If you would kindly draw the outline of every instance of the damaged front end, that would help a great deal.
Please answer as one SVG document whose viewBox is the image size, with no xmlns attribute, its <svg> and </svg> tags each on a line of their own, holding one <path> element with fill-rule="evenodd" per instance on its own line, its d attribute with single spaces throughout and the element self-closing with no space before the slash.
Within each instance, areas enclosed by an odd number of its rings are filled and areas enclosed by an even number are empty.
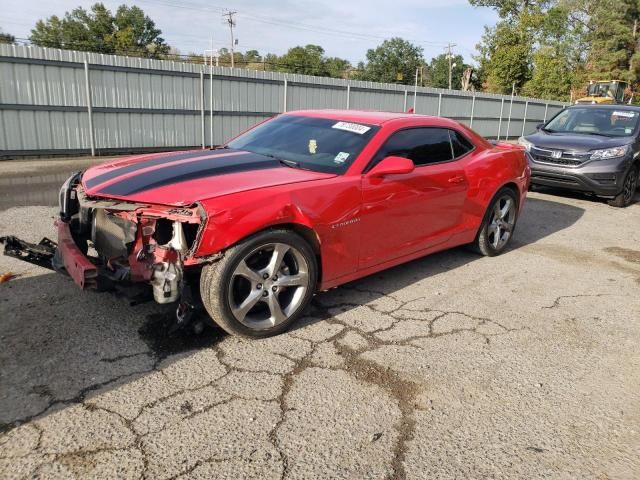
<svg viewBox="0 0 640 480">
<path fill-rule="evenodd" d="M 91 197 L 84 193 L 79 172 L 68 179 L 61 188 L 59 197 L 60 215 L 57 221 L 58 245 L 53 261 L 55 270 L 65 270 L 81 288 L 92 288 L 100 290 L 135 290 L 138 295 L 145 293 L 159 303 L 177 302 L 182 297 L 192 297 L 184 293 L 188 286 L 188 275 L 197 273 L 203 261 L 193 256 L 206 220 L 205 211 L 198 205 L 187 207 L 160 206 Z"/>
</svg>

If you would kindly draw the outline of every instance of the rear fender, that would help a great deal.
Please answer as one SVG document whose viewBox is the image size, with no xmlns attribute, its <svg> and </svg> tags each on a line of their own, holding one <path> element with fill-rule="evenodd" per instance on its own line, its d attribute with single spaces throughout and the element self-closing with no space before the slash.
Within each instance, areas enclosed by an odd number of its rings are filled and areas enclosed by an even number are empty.
<svg viewBox="0 0 640 480">
<path fill-rule="evenodd" d="M 507 149 L 503 147 L 498 147 L 487 151 L 470 162 L 467 167 L 469 186 L 469 197 L 465 210 L 472 218 L 471 228 L 478 228 L 489 204 L 497 192 L 502 188 L 510 184 L 516 186 L 519 208 L 522 208 L 528 187 L 530 171 L 524 150 L 517 148 Z"/>
</svg>

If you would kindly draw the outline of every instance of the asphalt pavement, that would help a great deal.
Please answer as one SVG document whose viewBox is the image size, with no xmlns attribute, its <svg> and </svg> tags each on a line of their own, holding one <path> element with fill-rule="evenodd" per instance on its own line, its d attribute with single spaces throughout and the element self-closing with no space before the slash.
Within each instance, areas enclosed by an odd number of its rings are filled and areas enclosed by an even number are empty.
<svg viewBox="0 0 640 480">
<path fill-rule="evenodd" d="M 10 271 L 18 276 L 0 286 L 0 476 L 4 478 L 229 478 L 448 479 L 452 478 L 557 479 L 640 479 L 640 203 L 618 210 L 597 199 L 545 190 L 530 194 L 509 252 L 487 259 L 460 248 L 432 255 L 317 295 L 307 316 L 291 332 L 266 340 L 240 340 L 210 326 L 201 334 L 169 331 L 171 309 L 150 303 L 132 307 L 124 297 L 79 291 L 67 277 L 0 255 L 0 274 Z M 14 234 L 32 242 L 54 234 L 56 182 L 75 169 L 75 161 L 0 163 L 0 235 Z M 23 180 L 47 174 L 59 177 L 41 182 Z"/>
</svg>

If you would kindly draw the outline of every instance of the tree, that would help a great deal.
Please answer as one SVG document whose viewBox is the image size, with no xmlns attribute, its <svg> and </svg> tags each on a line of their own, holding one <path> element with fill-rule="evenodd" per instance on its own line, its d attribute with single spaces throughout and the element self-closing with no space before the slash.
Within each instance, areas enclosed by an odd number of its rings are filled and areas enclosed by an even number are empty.
<svg viewBox="0 0 640 480">
<path fill-rule="evenodd" d="M 317 45 L 309 44 L 303 47 L 299 46 L 291 48 L 284 55 L 279 56 L 272 54 L 267 54 L 262 65 L 276 71 L 321 76 L 328 76 L 338 78 L 342 78 L 351 67 L 351 65 L 347 60 L 336 57 L 326 57 L 323 47 Z"/>
<path fill-rule="evenodd" d="M 636 83 L 639 79 L 640 69 L 640 50 L 638 46 L 638 22 L 640 18 L 640 14 L 638 2 L 634 0 L 605 0 L 596 2 L 587 11 L 589 15 L 587 38 L 590 47 L 587 62 L 587 71 L 595 80 L 620 79 Z"/>
<path fill-rule="evenodd" d="M 522 11 L 528 8 L 528 6 L 531 2 L 527 0 L 469 0 L 469 3 L 474 6 L 487 7 L 491 7 L 496 10 L 501 18 L 516 17 L 520 15 Z"/>
<path fill-rule="evenodd" d="M 161 36 L 161 32 L 154 23 L 140 8 L 123 5 L 118 8 L 115 15 L 101 3 L 96 3 L 88 11 L 81 7 L 66 13 L 62 19 L 54 15 L 45 20 L 39 20 L 31 32 L 31 42 L 39 46 L 71 49 L 103 53 L 141 56 L 152 58 L 161 58 L 168 53 L 170 48 Z"/>
<path fill-rule="evenodd" d="M 343 78 L 347 76 L 351 68 L 351 64 L 348 60 L 337 57 L 330 57 L 325 59 L 325 71 L 327 76 L 335 78 Z"/>
<path fill-rule="evenodd" d="M 479 76 L 485 89 L 498 93 L 510 93 L 514 85 L 519 91 L 531 77 L 536 43 L 548 9 L 559 0 L 477 0 L 469 0 L 472 5 L 490 7 L 494 8 L 502 19 L 492 28 L 485 27 L 485 32 L 477 48 L 480 53 L 478 60 L 480 65 Z"/>
<path fill-rule="evenodd" d="M 278 65 L 276 70 L 286 72 L 310 75 L 317 75 L 322 76 L 325 74 L 324 61 L 324 49 L 317 45 L 308 44 L 304 47 L 298 46 L 290 49 L 278 59 Z"/>
<path fill-rule="evenodd" d="M 533 67 L 531 79 L 524 86 L 524 94 L 556 100 L 569 100 L 569 92 L 584 83 L 584 65 L 586 46 L 583 40 L 583 26 L 571 21 L 571 12 L 565 5 L 553 7 L 548 10 L 538 35 L 538 49 L 533 55 Z"/>
<path fill-rule="evenodd" d="M 448 54 L 444 53 L 432 59 L 427 70 L 427 77 L 428 85 L 437 88 L 448 88 L 449 84 L 449 61 Z M 461 88 L 462 79 L 465 69 L 470 66 L 466 65 L 461 55 L 456 55 L 451 58 L 452 68 L 452 88 L 457 89 Z"/>
<path fill-rule="evenodd" d="M 480 53 L 479 59 L 479 77 L 485 90 L 496 93 L 509 94 L 514 86 L 519 90 L 529 80 L 531 73 L 532 52 L 531 39 L 525 30 L 508 22 L 502 21 L 492 28 L 486 28 L 481 42 L 477 47 Z"/>
<path fill-rule="evenodd" d="M 261 62 L 262 60 L 261 56 L 257 50 L 247 50 L 244 54 L 244 62 L 250 63 L 254 63 Z"/>
<path fill-rule="evenodd" d="M 573 72 L 563 56 L 558 56 L 548 47 L 543 47 L 534 53 L 533 58 L 534 67 L 531 78 L 524 86 L 523 93 L 529 96 L 564 101 L 569 100 L 569 94 L 573 84 L 574 76 Z"/>
<path fill-rule="evenodd" d="M 357 78 L 364 80 L 392 83 L 398 83 L 409 84 L 413 83 L 416 69 L 424 64 L 423 49 L 401 38 L 393 38 L 385 41 L 375 49 L 369 49 L 366 55 L 367 63 L 359 66 L 357 74 Z"/>
<path fill-rule="evenodd" d="M 0 31 L 0 44 L 11 44 L 15 43 L 15 36 L 11 35 L 11 34 Z"/>
</svg>

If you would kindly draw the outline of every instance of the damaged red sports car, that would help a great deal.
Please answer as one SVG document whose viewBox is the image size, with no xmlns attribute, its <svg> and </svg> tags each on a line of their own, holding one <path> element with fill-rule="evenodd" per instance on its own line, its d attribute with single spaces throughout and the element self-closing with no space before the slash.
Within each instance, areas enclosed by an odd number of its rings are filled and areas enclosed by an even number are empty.
<svg viewBox="0 0 640 480">
<path fill-rule="evenodd" d="M 492 144 L 456 121 L 422 115 L 373 112 L 317 110 L 286 113 L 264 122 L 217 149 L 139 155 L 93 167 L 66 180 L 60 192 L 59 241 L 54 263 L 84 289 L 149 289 L 159 303 L 177 302 L 179 322 L 200 302 L 214 321 L 229 333 L 261 338 L 284 331 L 302 314 L 316 291 L 324 290 L 425 255 L 462 244 L 474 244 L 480 253 L 491 256 L 503 252 L 511 238 L 529 186 L 529 170 L 526 152 L 519 146 Z"/>
</svg>

